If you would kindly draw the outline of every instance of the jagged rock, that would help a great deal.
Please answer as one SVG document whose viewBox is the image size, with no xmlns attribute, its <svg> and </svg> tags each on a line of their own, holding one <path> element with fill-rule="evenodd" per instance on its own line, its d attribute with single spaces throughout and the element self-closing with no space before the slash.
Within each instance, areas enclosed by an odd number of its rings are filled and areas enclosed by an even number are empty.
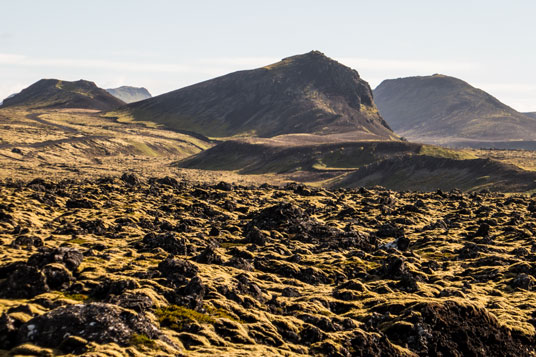
<svg viewBox="0 0 536 357">
<path fill-rule="evenodd" d="M 78 336 L 68 336 L 63 341 L 58 347 L 59 350 L 67 354 L 72 354 L 79 355 L 84 353 L 87 351 L 87 347 L 88 341 L 85 339 Z"/>
<path fill-rule="evenodd" d="M 172 257 L 168 257 L 160 262 L 158 265 L 158 269 L 161 273 L 165 277 L 173 282 L 178 285 L 184 284 L 188 280 L 185 278 L 192 278 L 196 276 L 199 270 L 196 265 L 188 261 L 181 259 L 176 259 Z"/>
<path fill-rule="evenodd" d="M 407 250 L 410 244 L 410 240 L 407 238 L 403 237 L 399 237 L 396 241 L 397 248 L 401 251 L 403 251 Z"/>
<path fill-rule="evenodd" d="M 460 259 L 472 259 L 477 258 L 480 254 L 481 252 L 485 252 L 489 250 L 485 247 L 483 247 L 473 243 L 466 243 L 462 248 L 456 251 L 457 252 Z"/>
<path fill-rule="evenodd" d="M 37 253 L 31 256 L 28 260 L 28 264 L 33 266 L 42 267 L 48 264 L 53 263 L 60 263 L 66 266 L 69 270 L 73 271 L 76 270 L 81 263 L 84 257 L 82 253 L 78 249 L 74 248 L 65 247 L 55 248 L 41 247 Z"/>
<path fill-rule="evenodd" d="M 438 303 L 418 303 L 407 308 L 401 316 L 418 313 L 418 317 L 412 320 L 412 324 L 393 324 L 384 331 L 391 341 L 397 343 L 407 343 L 410 349 L 421 355 L 460 355 L 513 356 L 530 355 L 524 344 L 523 337 L 515 335 L 508 329 L 500 325 L 496 318 L 488 313 L 485 309 L 470 305 L 464 305 L 454 301 L 446 301 L 442 304 Z"/>
<path fill-rule="evenodd" d="M 58 347 L 70 336 L 78 336 L 91 342 L 104 343 L 116 343 L 124 346 L 128 345 L 133 334 L 142 334 L 150 338 L 158 338 L 160 334 L 159 330 L 142 314 L 136 314 L 115 305 L 100 303 L 90 303 L 60 307 L 42 315 L 35 317 L 20 327 L 17 338 L 18 343 L 30 342 L 49 347 Z"/>
<path fill-rule="evenodd" d="M 300 294 L 298 290 L 294 288 L 290 287 L 285 287 L 282 291 L 282 296 L 287 297 L 296 297 L 300 296 Z"/>
<path fill-rule="evenodd" d="M 84 209 L 90 209 L 95 208 L 95 204 L 91 201 L 87 199 L 83 198 L 76 199 L 74 198 L 70 198 L 66 203 L 66 208 L 73 209 L 83 208 Z"/>
<path fill-rule="evenodd" d="M 43 267 L 42 272 L 46 278 L 46 282 L 50 289 L 55 290 L 63 290 L 69 287 L 74 279 L 72 273 L 64 265 L 56 263 L 51 263 Z"/>
<path fill-rule="evenodd" d="M 255 269 L 252 263 L 248 260 L 241 257 L 238 257 L 234 256 L 226 262 L 225 265 L 230 266 L 247 271 L 251 271 Z"/>
<path fill-rule="evenodd" d="M 0 296 L 13 299 L 22 298 L 31 298 L 37 295 L 45 292 L 49 290 L 49 288 L 46 282 L 46 277 L 39 269 L 34 266 L 23 263 L 14 263 L 6 269 L 6 275 L 6 279 L 0 283 Z"/>
<path fill-rule="evenodd" d="M 246 231 L 250 231 L 254 225 L 257 229 L 266 230 L 287 230 L 292 233 L 296 233 L 299 229 L 300 225 L 308 221 L 309 218 L 302 209 L 290 203 L 282 203 L 264 209 L 256 213 L 246 227 Z"/>
<path fill-rule="evenodd" d="M 84 221 L 79 222 L 79 227 L 83 229 L 88 233 L 98 235 L 105 235 L 108 231 L 108 229 L 102 220 L 98 219 L 94 219 L 96 220 Z"/>
<path fill-rule="evenodd" d="M 214 186 L 215 189 L 218 189 L 224 191 L 232 191 L 233 189 L 233 185 L 229 183 L 221 181 L 221 182 Z"/>
<path fill-rule="evenodd" d="M 123 294 L 127 290 L 131 290 L 140 288 L 139 284 L 136 280 L 132 279 L 113 279 L 105 278 L 104 280 L 93 288 L 91 294 L 94 298 L 101 299 L 109 298 L 114 295 L 119 295 Z"/>
<path fill-rule="evenodd" d="M 403 227 L 397 226 L 396 224 L 394 225 L 388 222 L 379 227 L 376 233 L 376 236 L 380 238 L 391 237 L 395 238 L 399 238 L 404 236 L 404 231 Z"/>
<path fill-rule="evenodd" d="M 236 277 L 238 281 L 237 287 L 237 291 L 243 294 L 247 294 L 251 296 L 260 301 L 264 301 L 265 299 L 263 295 L 262 291 L 258 285 L 254 283 L 252 283 L 246 274 L 240 274 Z"/>
<path fill-rule="evenodd" d="M 474 233 L 474 237 L 487 237 L 489 234 L 490 229 L 490 225 L 487 223 L 482 223 L 479 227 L 477 231 L 477 232 Z"/>
<path fill-rule="evenodd" d="M 161 248 L 167 252 L 172 254 L 183 255 L 187 255 L 193 251 L 193 250 L 184 238 L 180 239 L 175 236 L 172 232 L 167 232 L 160 234 L 156 234 L 152 232 L 144 236 L 142 243 L 148 248 Z"/>
<path fill-rule="evenodd" d="M 265 234 L 259 230 L 256 226 L 253 226 L 247 231 L 246 236 L 246 242 L 254 244 L 261 246 L 265 245 L 267 241 L 267 238 Z"/>
<path fill-rule="evenodd" d="M 162 185 L 166 186 L 170 186 L 174 188 L 179 188 L 180 186 L 179 182 L 174 178 L 167 176 L 166 177 L 157 179 L 156 182 Z"/>
<path fill-rule="evenodd" d="M 302 344 L 309 345 L 323 340 L 326 338 L 326 334 L 324 333 L 318 328 L 309 324 L 306 324 L 305 328 L 300 332 L 300 340 Z"/>
<path fill-rule="evenodd" d="M 525 290 L 534 290 L 536 287 L 536 279 L 528 274 L 522 273 L 513 278 L 511 282 L 511 286 L 515 288 L 519 288 Z"/>
<path fill-rule="evenodd" d="M 5 349 L 5 350 L 9 349 L 15 345 L 16 338 L 17 332 L 16 321 L 4 312 L 0 317 L 0 349 Z"/>
<path fill-rule="evenodd" d="M 392 278 L 399 277 L 403 275 L 407 272 L 407 267 L 404 259 L 400 257 L 396 256 L 389 256 L 384 262 L 382 267 L 377 271 L 380 275 L 388 278 Z"/>
<path fill-rule="evenodd" d="M 39 237 L 35 236 L 20 235 L 10 244 L 13 246 L 18 247 L 22 246 L 27 247 L 42 247 L 44 244 L 43 240 Z"/>
<path fill-rule="evenodd" d="M 370 333 L 365 333 L 360 331 L 356 331 L 348 343 L 351 348 L 352 355 L 358 357 L 396 357 L 400 356 L 399 350 L 393 346 L 384 334 Z"/>
<path fill-rule="evenodd" d="M 213 264 L 222 265 L 223 263 L 223 259 L 215 250 L 212 246 L 208 246 L 197 256 L 194 258 L 197 262 L 205 264 Z"/>
<path fill-rule="evenodd" d="M 220 230 L 215 227 L 214 228 L 213 226 L 209 232 L 209 236 L 214 237 L 215 237 L 219 236 L 220 232 Z"/>
<path fill-rule="evenodd" d="M 137 175 L 136 175 L 132 173 L 123 173 L 121 177 L 121 180 L 127 184 L 131 186 L 138 186 L 140 183 L 141 182 Z"/>
<path fill-rule="evenodd" d="M 331 320 L 326 317 L 322 316 L 316 316 L 308 314 L 302 314 L 297 316 L 297 318 L 298 318 L 306 323 L 310 324 L 313 326 L 320 328 L 322 331 L 327 332 L 332 332 L 340 330 L 340 328 L 336 327 L 332 322 Z"/>
<path fill-rule="evenodd" d="M 124 308 L 133 310 L 140 313 L 147 311 L 154 306 L 153 300 L 148 296 L 140 292 L 125 292 L 118 296 L 113 296 L 110 300 L 111 303 L 115 304 Z"/>
</svg>

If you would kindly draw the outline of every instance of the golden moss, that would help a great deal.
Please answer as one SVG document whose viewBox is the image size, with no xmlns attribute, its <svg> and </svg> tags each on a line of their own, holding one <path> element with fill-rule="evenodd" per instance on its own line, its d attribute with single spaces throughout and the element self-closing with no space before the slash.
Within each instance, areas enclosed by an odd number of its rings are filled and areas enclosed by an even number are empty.
<svg viewBox="0 0 536 357">
<path fill-rule="evenodd" d="M 181 306 L 173 305 L 155 309 L 155 313 L 158 318 L 159 323 L 164 327 L 168 327 L 175 330 L 182 330 L 185 325 L 191 323 L 212 324 L 216 321 L 210 316 Z"/>
<path fill-rule="evenodd" d="M 156 345 L 155 341 L 151 339 L 147 336 L 143 334 L 133 334 L 130 339 L 130 344 L 134 346 L 139 348 L 140 347 L 152 348 L 156 347 Z"/>
</svg>

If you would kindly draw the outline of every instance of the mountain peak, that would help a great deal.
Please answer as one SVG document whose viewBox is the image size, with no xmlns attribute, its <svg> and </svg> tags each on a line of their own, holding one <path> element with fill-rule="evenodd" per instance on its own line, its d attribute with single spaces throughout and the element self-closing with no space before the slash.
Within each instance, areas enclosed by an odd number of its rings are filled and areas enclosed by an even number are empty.
<svg viewBox="0 0 536 357">
<path fill-rule="evenodd" d="M 23 106 L 29 108 L 78 108 L 104 110 L 110 110 L 126 103 L 116 98 L 99 87 L 93 82 L 85 80 L 71 81 L 67 81 L 55 79 L 41 79 L 12 97 L 5 99 L 2 105 L 3 107 L 14 106 Z"/>
<path fill-rule="evenodd" d="M 536 131 L 536 123 L 534 119 L 517 112 L 487 93 L 458 78 L 440 74 L 435 74 L 430 76 L 425 76 L 401 78 L 383 81 L 374 91 L 375 100 L 382 115 L 395 131 L 411 140 L 423 141 L 430 143 L 454 143 L 467 140 L 488 141 L 535 140 L 533 133 Z"/>
<path fill-rule="evenodd" d="M 139 101 L 146 99 L 153 97 L 152 96 L 147 89 L 143 87 L 122 86 L 117 88 L 111 88 L 105 90 L 117 98 L 118 98 L 126 103 L 131 103 Z"/>
<path fill-rule="evenodd" d="M 288 60 L 297 61 L 333 61 L 331 58 L 327 57 L 324 53 L 317 50 L 312 50 L 312 51 L 302 54 L 287 57 L 282 59 L 282 61 Z"/>
<path fill-rule="evenodd" d="M 130 105 L 125 109 L 135 118 L 141 120 L 153 120 L 176 129 L 192 131 L 208 136 L 219 137 L 223 136 L 246 135 L 269 137 L 283 134 L 298 133 L 330 134 L 352 132 L 371 134 L 390 139 L 396 137 L 379 114 L 372 99 L 372 92 L 367 82 L 363 81 L 355 70 L 341 64 L 318 51 L 313 51 L 285 58 L 279 62 L 257 69 L 236 72 Z"/>
</svg>

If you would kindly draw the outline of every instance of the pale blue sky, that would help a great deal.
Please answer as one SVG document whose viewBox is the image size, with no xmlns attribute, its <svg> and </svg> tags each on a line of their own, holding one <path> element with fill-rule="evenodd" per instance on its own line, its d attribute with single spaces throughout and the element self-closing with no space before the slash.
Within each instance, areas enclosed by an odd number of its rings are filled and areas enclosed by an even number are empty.
<svg viewBox="0 0 536 357">
<path fill-rule="evenodd" d="M 0 0 L 0 98 L 16 92 L 41 78 L 55 78 L 68 80 L 89 79 L 106 88 L 122 85 L 145 86 L 155 95 L 240 69 L 256 68 L 288 56 L 316 49 L 356 70 L 374 87 L 384 79 L 438 73 L 455 76 L 491 93 L 507 104 L 521 111 L 536 111 L 536 1 L 457 0 L 445 1 L 421 0 L 391 1 L 291 1 L 232 1 L 99 0 L 87 1 L 65 0 Z"/>
</svg>

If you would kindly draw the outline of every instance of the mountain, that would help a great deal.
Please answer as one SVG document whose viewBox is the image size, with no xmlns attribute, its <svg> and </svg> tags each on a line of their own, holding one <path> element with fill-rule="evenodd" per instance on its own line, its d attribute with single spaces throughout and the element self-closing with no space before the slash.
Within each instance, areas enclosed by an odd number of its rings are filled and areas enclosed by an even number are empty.
<svg viewBox="0 0 536 357">
<path fill-rule="evenodd" d="M 22 106 L 33 109 L 42 108 L 78 108 L 104 110 L 111 110 L 125 104 L 123 101 L 113 96 L 104 90 L 96 86 L 93 82 L 82 80 L 72 82 L 53 79 L 42 79 L 10 98 L 6 98 L 1 107 Z"/>
<path fill-rule="evenodd" d="M 238 135 L 266 137 L 289 133 L 304 133 L 327 134 L 355 132 L 356 139 L 363 135 L 380 139 L 393 139 L 397 138 L 379 114 L 372 97 L 372 92 L 367 82 L 361 79 L 358 72 L 335 61 L 316 50 L 305 54 L 293 56 L 271 65 L 256 69 L 236 72 L 129 105 L 117 112 L 117 116 L 128 116 L 141 121 L 154 121 L 171 128 L 196 132 L 211 137 L 224 137 Z"/>
<path fill-rule="evenodd" d="M 11 98 L 15 96 L 15 95 L 19 93 L 14 93 L 10 95 L 4 99 L 4 100 L 0 101 L 0 106 L 2 105 L 5 100 Z"/>
<path fill-rule="evenodd" d="M 497 141 L 530 140 L 536 139 L 536 119 L 523 114 L 516 111 L 482 90 L 478 89 L 459 79 L 443 75 L 402 78 L 383 81 L 374 91 L 374 98 L 381 114 L 395 132 L 411 140 L 433 143 L 455 143 L 459 141 Z"/>
<path fill-rule="evenodd" d="M 131 103 L 139 101 L 153 97 L 146 88 L 142 87 L 121 86 L 117 88 L 110 88 L 105 90 L 111 94 L 115 97 L 127 103 Z"/>
<path fill-rule="evenodd" d="M 536 119 L 536 112 L 529 112 L 527 113 L 522 113 L 525 115 Z"/>
</svg>

